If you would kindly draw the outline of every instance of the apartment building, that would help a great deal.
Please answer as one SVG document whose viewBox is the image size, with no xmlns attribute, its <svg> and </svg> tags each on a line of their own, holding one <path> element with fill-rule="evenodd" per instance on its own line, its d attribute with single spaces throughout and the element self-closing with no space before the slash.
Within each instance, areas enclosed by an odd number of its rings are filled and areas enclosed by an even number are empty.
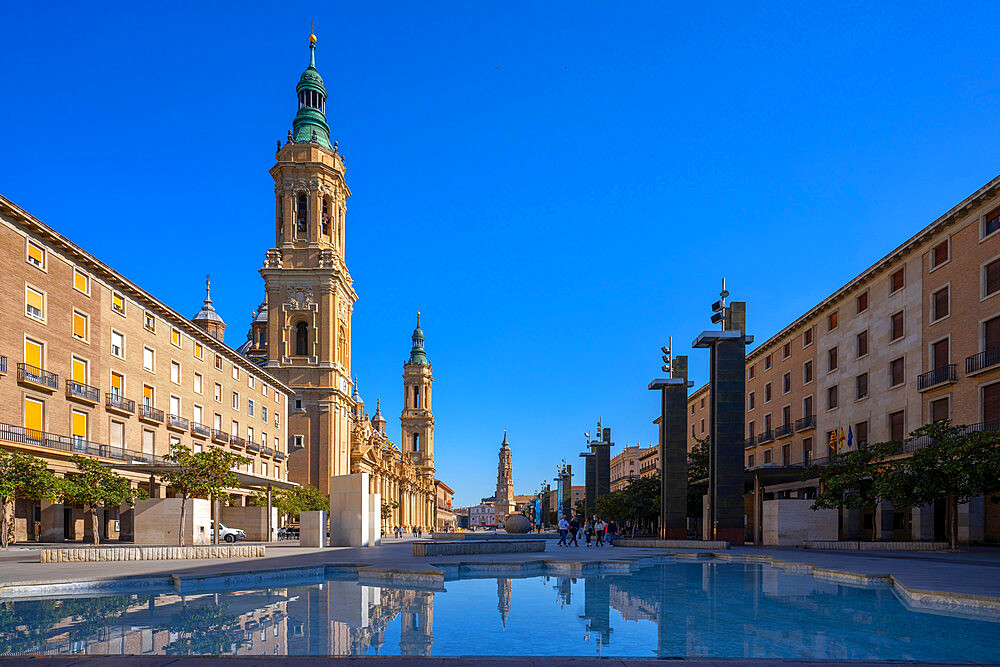
<svg viewBox="0 0 1000 667">
<path fill-rule="evenodd" d="M 659 445 L 652 445 L 641 451 L 639 462 L 640 478 L 652 477 L 660 471 Z"/>
<path fill-rule="evenodd" d="M 0 315 L 6 323 L 0 332 L 0 447 L 42 457 L 54 472 L 65 474 L 75 469 L 68 459 L 77 453 L 122 466 L 121 472 L 156 498 L 169 494 L 155 476 L 135 471 L 137 464 L 159 464 L 175 442 L 199 450 L 206 447 L 223 447 L 251 458 L 242 473 L 262 484 L 286 479 L 288 388 L 224 344 L 224 323 L 214 311 L 209 295 L 194 321 L 187 319 L 8 200 L 0 196 L 0 245 L 3 249 L 5 279 L 0 286 Z M 16 505 L 18 539 L 33 539 L 41 505 L 21 500 Z M 67 514 L 61 535 L 80 538 L 81 511 L 66 507 Z M 252 487 L 234 490 L 239 505 Z"/>
<path fill-rule="evenodd" d="M 904 440 L 921 425 L 945 419 L 977 429 L 1000 430 L 1000 176 L 988 183 L 749 353 L 746 359 L 746 468 L 762 487 L 762 499 L 812 498 L 819 482 L 794 474 L 810 462 L 822 464 L 837 453 L 870 442 Z M 943 535 L 943 508 L 891 508 L 841 513 L 838 531 L 841 538 L 932 540 Z M 980 499 L 961 507 L 962 541 L 1000 541 L 1000 506 Z M 701 387 L 688 398 L 690 439 L 701 437 L 708 386 Z M 759 503 L 748 502 L 748 538 L 760 537 Z M 850 433 L 850 442 L 839 440 L 840 432 Z M 907 446 L 913 449 L 924 444 L 913 440 Z"/>
<path fill-rule="evenodd" d="M 639 461 L 642 451 L 640 444 L 630 446 L 626 443 L 625 448 L 610 460 L 610 491 L 614 492 L 624 489 L 634 479 L 638 478 L 640 474 L 640 465 Z"/>
</svg>

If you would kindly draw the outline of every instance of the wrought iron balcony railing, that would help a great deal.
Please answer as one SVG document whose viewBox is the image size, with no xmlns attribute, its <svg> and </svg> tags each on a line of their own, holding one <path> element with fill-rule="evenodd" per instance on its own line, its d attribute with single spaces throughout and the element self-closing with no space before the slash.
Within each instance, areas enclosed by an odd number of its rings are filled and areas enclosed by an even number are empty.
<svg viewBox="0 0 1000 667">
<path fill-rule="evenodd" d="M 167 426 L 170 427 L 182 430 L 187 430 L 189 427 L 189 422 L 187 419 L 175 414 L 170 414 L 167 418 Z"/>
<path fill-rule="evenodd" d="M 98 388 L 71 380 L 65 380 L 66 390 L 66 394 L 67 398 L 78 399 L 94 403 L 99 403 L 100 390 Z"/>
<path fill-rule="evenodd" d="M 918 386 L 918 390 L 923 390 L 940 384 L 952 382 L 956 381 L 956 376 L 957 364 L 948 364 L 917 376 Z"/>
<path fill-rule="evenodd" d="M 207 426 L 197 422 L 191 422 L 190 426 L 191 434 L 198 435 L 207 437 L 211 435 L 211 428 Z"/>
<path fill-rule="evenodd" d="M 256 452 L 260 452 L 260 446 L 252 441 L 248 441 L 246 445 L 247 451 Z"/>
<path fill-rule="evenodd" d="M 760 444 L 772 441 L 774 440 L 774 432 L 770 429 L 761 433 L 757 438 L 757 443 Z"/>
<path fill-rule="evenodd" d="M 164 422 L 164 415 L 163 411 L 145 404 L 139 404 L 139 412 L 138 416 L 143 419 L 160 423 Z"/>
<path fill-rule="evenodd" d="M 230 438 L 230 444 L 241 448 L 246 445 L 246 441 L 242 438 L 233 434 Z"/>
<path fill-rule="evenodd" d="M 795 421 L 795 430 L 799 431 L 816 428 L 816 415 L 808 415 Z"/>
<path fill-rule="evenodd" d="M 72 453 L 83 454 L 124 461 L 133 461 L 155 463 L 163 462 L 162 457 L 89 441 L 79 437 L 59 435 L 12 425 L 0 423 L 0 441 L 9 442 L 40 447 Z"/>
<path fill-rule="evenodd" d="M 213 441 L 219 442 L 224 444 L 228 444 L 229 440 L 229 434 L 219 429 L 212 428 L 212 432 L 211 437 Z"/>
<path fill-rule="evenodd" d="M 59 377 L 58 375 L 25 363 L 17 363 L 17 377 L 18 381 L 28 383 L 48 389 L 53 390 L 58 390 L 59 384 Z"/>
<path fill-rule="evenodd" d="M 133 414 L 135 413 L 135 402 L 120 395 L 121 394 L 105 393 L 106 399 L 105 404 L 107 408 Z"/>
<path fill-rule="evenodd" d="M 786 437 L 791 435 L 795 432 L 791 423 L 786 423 L 788 424 L 783 424 L 775 428 L 774 433 L 776 438 Z"/>
<path fill-rule="evenodd" d="M 1000 348 L 993 348 L 968 357 L 966 359 L 966 373 L 969 374 L 978 372 L 1000 364 Z"/>
</svg>

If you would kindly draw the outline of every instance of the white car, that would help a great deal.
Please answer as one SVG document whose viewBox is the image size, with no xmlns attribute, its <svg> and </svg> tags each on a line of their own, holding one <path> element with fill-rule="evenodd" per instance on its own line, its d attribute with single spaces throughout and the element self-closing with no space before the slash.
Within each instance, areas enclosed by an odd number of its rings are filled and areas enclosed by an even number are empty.
<svg viewBox="0 0 1000 667">
<path fill-rule="evenodd" d="M 231 543 L 240 540 L 246 539 L 246 535 L 244 531 L 240 529 L 232 528 L 228 527 L 220 522 L 219 527 L 219 537 L 227 542 Z M 214 533 L 214 521 L 210 521 L 210 534 Z"/>
</svg>

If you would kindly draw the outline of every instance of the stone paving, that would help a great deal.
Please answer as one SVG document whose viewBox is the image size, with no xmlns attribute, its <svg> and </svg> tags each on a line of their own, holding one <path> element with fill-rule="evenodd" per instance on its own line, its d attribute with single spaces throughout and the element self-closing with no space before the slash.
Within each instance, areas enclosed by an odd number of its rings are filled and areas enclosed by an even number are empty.
<svg viewBox="0 0 1000 667">
<path fill-rule="evenodd" d="M 182 657 L 160 656 L 91 656 L 12 658 L 0 657 L 0 664 L 20 665 L 29 664 L 35 667 L 93 667 L 97 665 L 112 667 L 219 667 L 250 667 L 291 663 L 295 667 L 315 667 L 333 665 L 349 667 L 374 663 L 380 667 L 406 667 L 416 664 L 422 667 L 465 667 L 469 666 L 506 667 L 662 667 L 667 659 L 603 658 L 543 658 L 515 657 L 509 658 L 453 657 L 367 656 L 347 657 L 297 656 Z M 812 665 L 830 664 L 821 660 L 741 659 L 671 659 L 670 662 L 682 662 L 687 667 L 706 667 L 722 664 L 735 667 L 741 665 L 767 666 Z M 885 667 L 885 662 L 850 661 L 851 667 Z M 952 663 L 939 663 L 892 661 L 892 665 L 977 664 L 968 662 Z"/>
</svg>

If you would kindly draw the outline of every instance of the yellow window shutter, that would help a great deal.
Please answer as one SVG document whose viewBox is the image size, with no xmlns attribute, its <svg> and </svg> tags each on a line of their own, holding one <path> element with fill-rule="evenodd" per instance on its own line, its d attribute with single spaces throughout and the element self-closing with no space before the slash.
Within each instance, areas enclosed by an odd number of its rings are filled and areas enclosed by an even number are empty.
<svg viewBox="0 0 1000 667">
<path fill-rule="evenodd" d="M 41 344 L 31 340 L 25 340 L 25 363 L 36 368 L 42 368 L 42 346 Z"/>
<path fill-rule="evenodd" d="M 75 411 L 72 414 L 72 433 L 73 437 L 78 437 L 82 439 L 86 439 L 87 433 L 87 417 L 86 413 Z"/>
<path fill-rule="evenodd" d="M 149 404 L 151 404 L 153 399 L 153 387 L 146 385 L 144 385 L 143 390 L 143 395 Z"/>
<path fill-rule="evenodd" d="M 43 431 L 43 413 L 44 404 L 40 401 L 25 397 L 24 403 L 25 427 L 30 430 Z"/>
<path fill-rule="evenodd" d="M 175 345 L 180 345 L 180 333 L 176 330 L 171 330 L 171 342 Z"/>
<path fill-rule="evenodd" d="M 112 373 L 111 378 L 111 385 L 113 389 L 117 390 L 118 393 L 121 394 L 123 390 L 123 377 L 116 373 Z"/>
<path fill-rule="evenodd" d="M 43 304 L 43 298 L 42 294 L 29 288 L 26 293 L 26 302 L 29 308 L 30 309 L 34 309 L 41 313 Z"/>
<path fill-rule="evenodd" d="M 72 380 L 81 384 L 86 383 L 87 369 L 87 365 L 85 361 L 73 357 L 72 362 Z"/>
<path fill-rule="evenodd" d="M 124 312 L 124 300 L 122 296 L 114 293 L 113 298 L 113 309 Z"/>
<path fill-rule="evenodd" d="M 86 339 L 86 317 L 80 313 L 74 312 L 73 315 L 73 332 L 75 337 L 82 339 Z"/>
<path fill-rule="evenodd" d="M 43 264 L 44 253 L 40 247 L 34 244 L 29 242 L 28 247 L 28 255 L 30 260 L 34 263 L 40 266 Z"/>
<path fill-rule="evenodd" d="M 79 290 L 83 292 L 87 292 L 88 282 L 88 276 L 77 269 L 74 274 L 74 286 Z"/>
</svg>

